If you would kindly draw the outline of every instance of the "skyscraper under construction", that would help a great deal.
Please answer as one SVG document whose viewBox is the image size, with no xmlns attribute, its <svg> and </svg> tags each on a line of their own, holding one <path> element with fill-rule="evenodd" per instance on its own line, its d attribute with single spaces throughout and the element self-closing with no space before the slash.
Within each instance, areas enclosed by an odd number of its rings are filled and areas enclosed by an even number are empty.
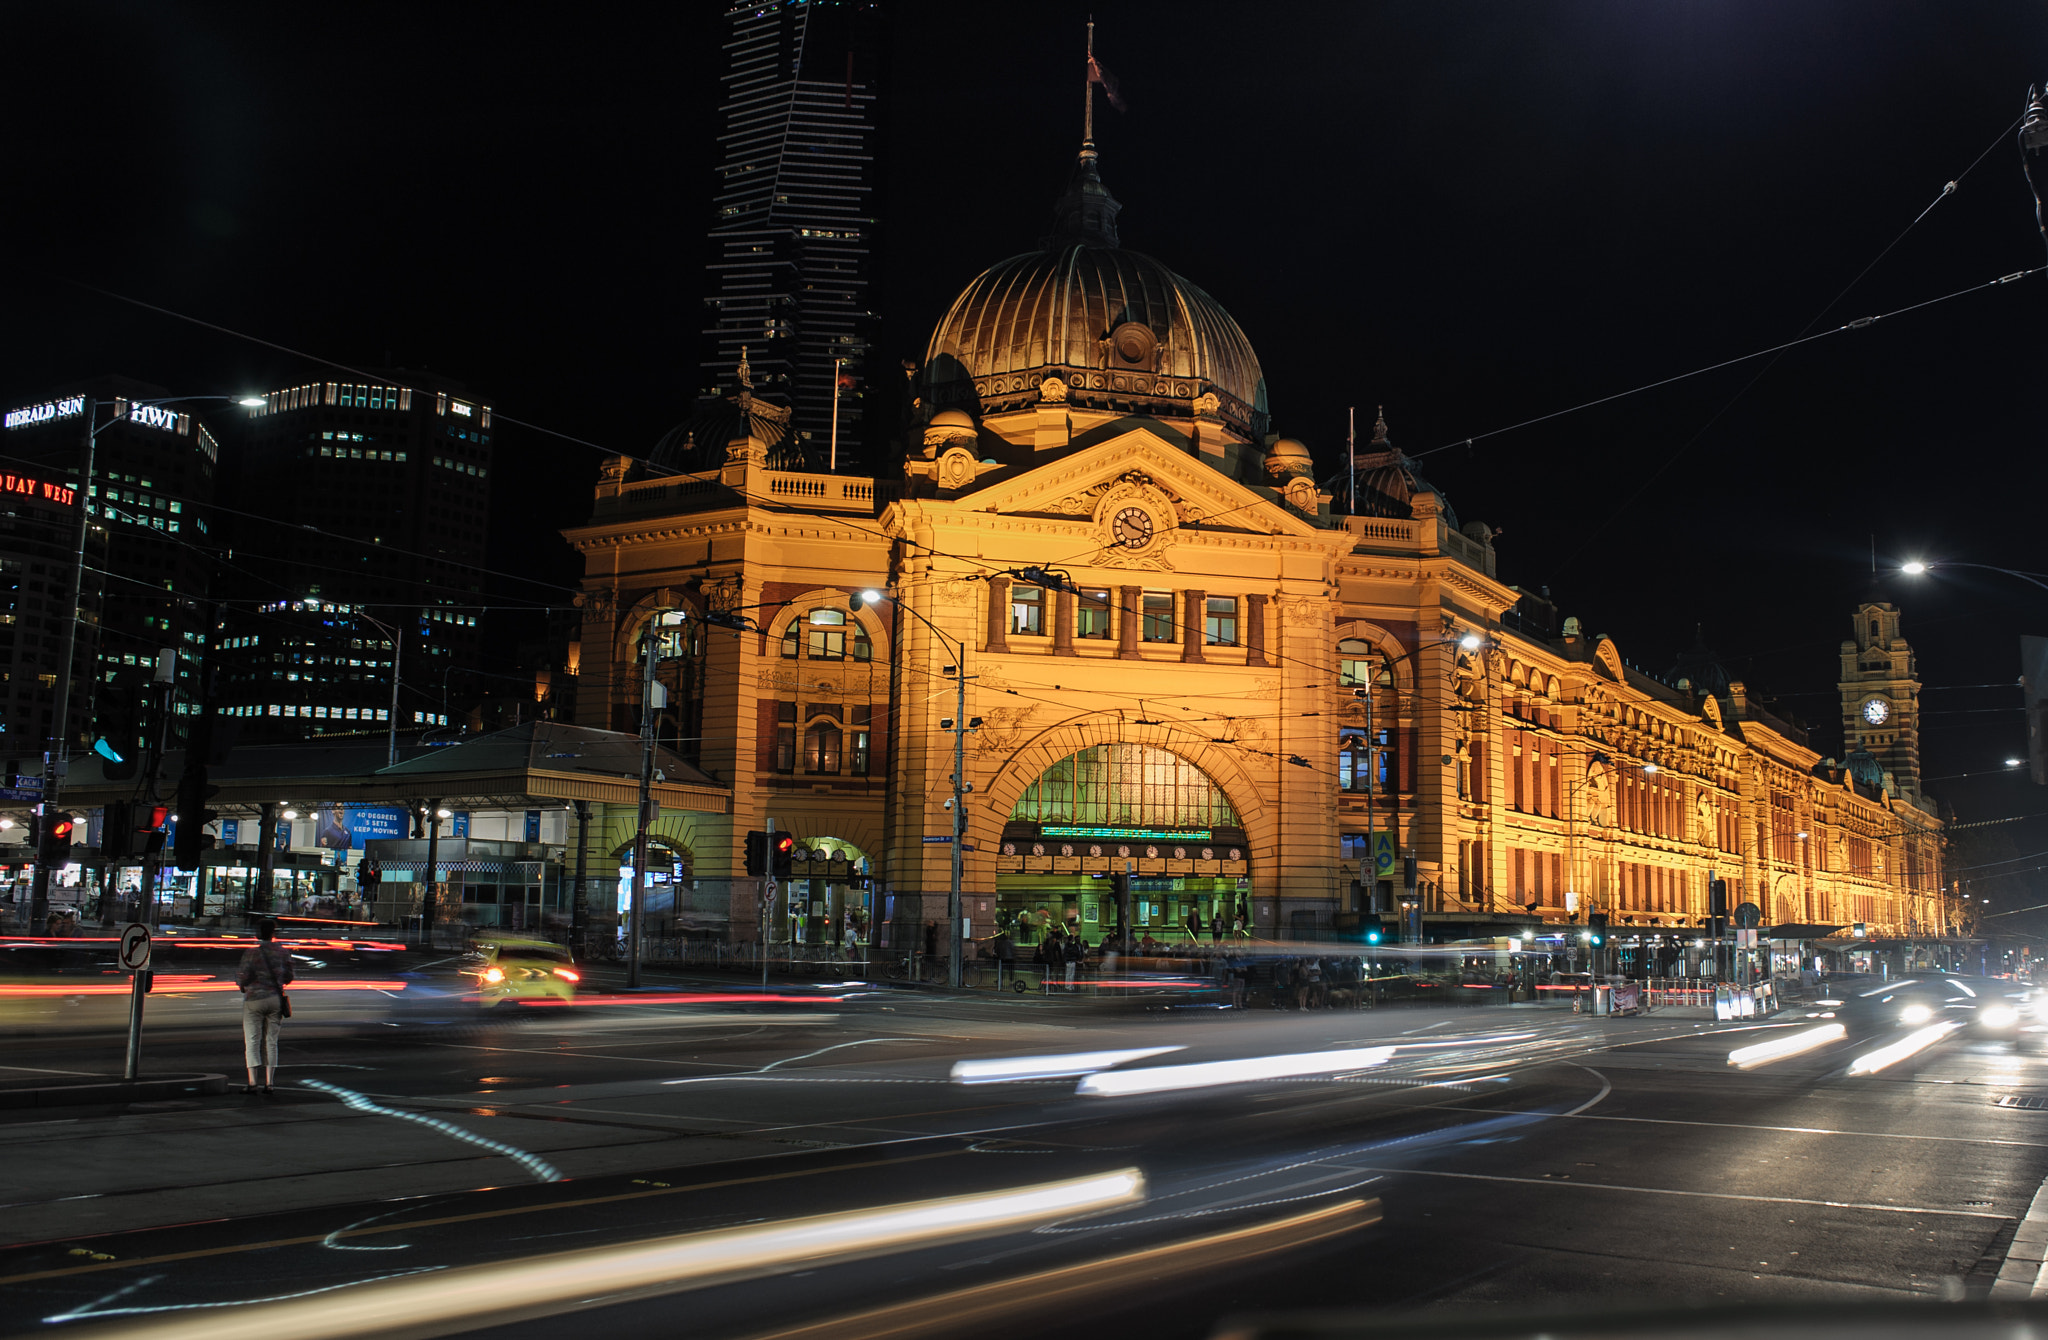
<svg viewBox="0 0 2048 1340">
<path fill-rule="evenodd" d="M 794 407 L 794 446 L 821 469 L 830 453 L 836 395 L 841 460 L 860 437 L 863 408 L 860 377 L 873 325 L 867 294 L 876 220 L 874 162 L 883 16 L 877 0 L 770 0 L 731 8 L 726 15 L 721 184 L 715 199 L 708 328 L 707 393 L 730 392 L 737 384 L 743 351 L 755 390 Z"/>
</svg>

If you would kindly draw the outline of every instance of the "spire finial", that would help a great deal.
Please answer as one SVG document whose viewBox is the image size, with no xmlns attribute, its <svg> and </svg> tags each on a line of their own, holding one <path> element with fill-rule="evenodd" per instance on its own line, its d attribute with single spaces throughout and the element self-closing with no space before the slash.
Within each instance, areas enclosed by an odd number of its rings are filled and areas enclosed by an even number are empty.
<svg viewBox="0 0 2048 1340">
<path fill-rule="evenodd" d="M 742 388 L 751 390 L 753 385 L 747 347 L 743 344 L 737 371 L 738 380 Z"/>
<path fill-rule="evenodd" d="M 1384 405 L 1377 407 L 1377 416 L 1371 445 L 1383 450 L 1390 446 L 1389 429 L 1384 417 Z"/>
</svg>

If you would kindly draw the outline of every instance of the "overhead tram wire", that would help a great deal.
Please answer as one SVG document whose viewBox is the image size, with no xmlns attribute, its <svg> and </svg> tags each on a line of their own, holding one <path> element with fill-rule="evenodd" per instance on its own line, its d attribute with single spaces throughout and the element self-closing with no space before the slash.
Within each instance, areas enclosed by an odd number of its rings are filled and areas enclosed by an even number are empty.
<svg viewBox="0 0 2048 1340">
<path fill-rule="evenodd" d="M 396 384 L 420 394 L 436 394 L 428 388 L 408 387 L 387 376 L 303 351 L 185 313 L 66 276 L 58 275 L 60 281 L 99 295 L 277 351 L 380 384 Z M 511 424 L 609 455 L 624 456 L 665 474 L 682 473 L 596 443 L 509 415 L 493 405 L 492 415 Z"/>
<path fill-rule="evenodd" d="M 1839 326 L 1806 335 L 1688 371 L 1597 398 L 1415 453 L 1408 458 L 1417 460 L 1449 450 L 1473 446 L 1478 442 L 1610 403 L 1847 332 L 1867 329 L 1878 323 L 1988 289 L 2006 285 L 2048 270 L 2048 265 L 2037 265 L 1889 311 L 1856 319 Z"/>
<path fill-rule="evenodd" d="M 581 593 L 580 589 L 459 561 L 440 555 L 434 555 L 324 529 L 309 524 L 284 521 L 272 516 L 251 512 L 153 487 L 150 491 L 155 496 L 209 510 L 213 513 L 242 517 L 264 522 L 295 533 L 309 532 L 322 538 L 357 545 L 377 551 L 441 564 L 466 572 L 506 579 L 576 595 Z M 48 463 L 0 452 L 0 460 L 46 469 Z M 105 493 L 95 499 L 103 506 L 125 504 L 109 504 Z M 353 569 L 326 569 L 334 571 L 358 572 Z M 218 546 L 225 551 L 229 546 Z"/>
</svg>

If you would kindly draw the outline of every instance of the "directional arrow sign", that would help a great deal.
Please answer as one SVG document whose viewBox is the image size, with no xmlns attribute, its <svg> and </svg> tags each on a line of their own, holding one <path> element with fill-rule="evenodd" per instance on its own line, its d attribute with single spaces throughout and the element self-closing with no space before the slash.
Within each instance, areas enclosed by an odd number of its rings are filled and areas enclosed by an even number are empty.
<svg viewBox="0 0 2048 1340">
<path fill-rule="evenodd" d="M 123 968 L 132 971 L 148 969 L 151 959 L 151 937 L 147 926 L 138 923 L 125 926 L 121 936 L 119 950 L 119 961 Z"/>
</svg>

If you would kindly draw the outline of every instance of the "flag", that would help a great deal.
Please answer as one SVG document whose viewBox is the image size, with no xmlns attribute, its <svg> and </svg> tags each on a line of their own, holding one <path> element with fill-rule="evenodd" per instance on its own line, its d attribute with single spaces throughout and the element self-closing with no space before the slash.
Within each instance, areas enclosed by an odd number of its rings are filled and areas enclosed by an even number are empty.
<svg viewBox="0 0 2048 1340">
<path fill-rule="evenodd" d="M 1125 110 L 1125 105 L 1120 96 L 1119 85 L 1114 75 L 1103 68 L 1091 54 L 1087 60 L 1089 83 L 1102 86 L 1109 103 L 1120 112 Z"/>
<path fill-rule="evenodd" d="M 836 373 L 835 380 L 835 393 L 841 393 L 855 389 L 856 385 L 854 375 L 843 368 Z"/>
</svg>

